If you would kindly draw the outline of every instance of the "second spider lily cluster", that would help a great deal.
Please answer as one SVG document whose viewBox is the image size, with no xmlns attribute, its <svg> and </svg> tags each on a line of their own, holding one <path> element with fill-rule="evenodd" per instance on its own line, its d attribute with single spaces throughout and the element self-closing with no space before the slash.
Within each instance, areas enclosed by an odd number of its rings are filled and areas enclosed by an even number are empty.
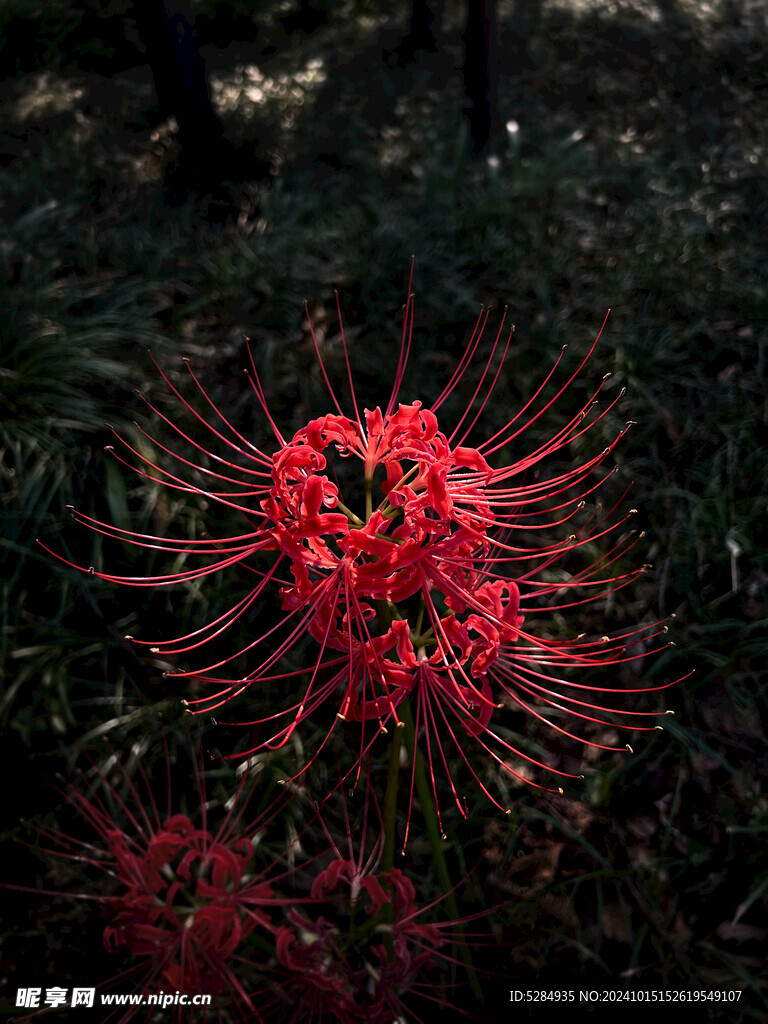
<svg viewBox="0 0 768 1024">
<path fill-rule="evenodd" d="M 95 766 L 63 795 L 89 829 L 77 836 L 45 825 L 37 828 L 51 854 L 82 877 L 82 891 L 69 893 L 71 898 L 97 902 L 102 909 L 104 950 L 131 960 L 133 965 L 111 980 L 122 984 L 130 979 L 146 995 L 166 991 L 215 996 L 215 1008 L 202 1019 L 223 1021 L 318 1020 L 388 1024 L 405 1013 L 404 995 L 440 1003 L 440 986 L 435 984 L 434 970 L 439 961 L 454 962 L 447 950 L 464 941 L 462 920 L 446 918 L 441 898 L 420 907 L 412 881 L 403 870 L 382 866 L 383 833 L 380 809 L 366 773 L 355 817 L 342 791 L 307 813 L 305 827 L 275 857 L 264 850 L 289 797 L 285 794 L 258 814 L 249 806 L 264 789 L 260 775 L 246 767 L 225 809 L 209 798 L 201 762 L 195 759 L 196 805 L 188 814 L 177 811 L 178 797 L 169 787 L 163 807 L 140 763 L 134 757 L 124 764 L 113 755 L 109 776 Z M 138 995 L 118 1015 L 122 1024 L 140 1014 Z M 333 839 L 329 800 L 343 808 Z M 189 1019 L 188 1006 L 172 1012 L 174 1022 Z"/>
</svg>

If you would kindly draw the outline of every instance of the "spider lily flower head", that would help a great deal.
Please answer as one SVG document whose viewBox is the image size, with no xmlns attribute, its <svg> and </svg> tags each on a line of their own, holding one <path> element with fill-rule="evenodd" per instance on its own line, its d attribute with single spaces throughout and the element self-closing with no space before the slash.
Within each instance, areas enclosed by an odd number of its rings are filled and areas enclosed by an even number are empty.
<svg viewBox="0 0 768 1024">
<path fill-rule="evenodd" d="M 417 729 L 424 734 L 429 764 L 450 772 L 444 746 L 453 746 L 466 769 L 488 791 L 462 745 L 468 738 L 478 743 L 501 770 L 544 789 L 514 765 L 549 767 L 506 739 L 494 725 L 503 703 L 525 710 L 557 734 L 574 735 L 552 720 L 567 713 L 580 723 L 614 712 L 629 727 L 625 711 L 573 697 L 592 686 L 568 680 L 565 671 L 624 664 L 665 629 L 663 622 L 604 639 L 554 639 L 526 625 L 535 616 L 598 602 L 633 581 L 646 567 L 625 571 L 617 568 L 639 538 L 625 527 L 635 510 L 586 510 L 586 503 L 614 470 L 604 465 L 631 425 L 624 425 L 608 443 L 573 465 L 571 449 L 615 407 L 623 390 L 600 410 L 597 403 L 609 374 L 553 434 L 510 462 L 508 452 L 521 449 L 521 437 L 563 396 L 588 363 L 602 332 L 563 383 L 551 383 L 566 350 L 518 413 L 490 437 L 478 442 L 472 435 L 502 376 L 513 335 L 502 319 L 465 412 L 449 428 L 440 422 L 441 407 L 478 359 L 488 313 L 482 312 L 458 365 L 433 403 L 399 401 L 407 380 L 414 306 L 409 294 L 391 395 L 385 405 L 360 412 L 342 325 L 341 333 L 350 397 L 346 413 L 331 383 L 316 338 L 312 335 L 332 410 L 308 422 L 287 441 L 273 418 L 252 359 L 248 376 L 273 438 L 272 449 L 257 446 L 232 427 L 189 368 L 191 379 L 209 413 L 204 417 L 161 372 L 172 391 L 216 442 L 212 452 L 151 404 L 147 403 L 185 445 L 185 455 L 146 435 L 175 469 L 154 463 L 123 441 L 135 464 L 110 447 L 115 457 L 172 489 L 244 513 L 250 528 L 231 537 L 175 541 L 118 529 L 71 510 L 75 519 L 106 535 L 190 559 L 199 555 L 204 563 L 162 576 L 128 578 L 95 573 L 105 579 L 147 587 L 193 581 L 243 563 L 257 582 L 232 608 L 191 634 L 169 641 L 135 639 L 166 658 L 188 656 L 244 619 L 273 585 L 279 588 L 282 609 L 277 622 L 226 657 L 199 668 L 175 668 L 166 674 L 210 686 L 210 693 L 187 701 L 191 714 L 214 713 L 240 695 L 293 690 L 285 707 L 271 707 L 246 724 L 268 733 L 251 750 L 284 746 L 300 726 L 316 719 L 329 704 L 336 713 L 323 745 L 342 722 L 360 723 L 359 752 L 362 757 L 367 723 L 382 731 L 402 725 L 401 704 L 411 695 L 417 704 Z M 329 459 L 360 464 L 361 500 L 347 502 Z M 281 660 L 309 635 L 317 641 L 317 655 L 304 669 L 281 672 Z M 607 552 L 569 574 L 570 566 L 601 540 Z M 218 671 L 238 658 L 246 661 L 246 671 L 233 677 Z M 268 571 L 253 556 L 274 552 Z M 465 812 L 453 779 L 449 782 L 458 808 Z M 647 717 L 632 717 L 632 727 L 646 728 Z M 548 470 L 556 456 L 569 467 Z M 578 776 L 555 768 L 561 778 Z"/>
<path fill-rule="evenodd" d="M 277 976 L 284 979 L 273 985 L 272 997 L 287 1005 L 285 1020 L 333 1020 L 348 1024 L 363 1020 L 372 1024 L 387 1024 L 406 1017 L 404 1010 L 415 995 L 440 1003 L 432 972 L 442 962 L 455 964 L 448 952 L 451 943 L 466 941 L 463 935 L 464 920 L 432 920 L 445 896 L 422 908 L 417 904 L 415 887 L 403 869 L 382 867 L 383 823 L 366 774 L 362 823 L 357 823 L 353 834 L 345 800 L 346 841 L 337 845 L 328 833 L 330 861 L 306 881 L 310 899 L 300 899 L 289 909 L 276 933 Z M 378 816 L 377 839 L 369 843 L 371 807 Z"/>
<path fill-rule="evenodd" d="M 355 861 L 336 860 L 316 878 L 311 890 L 312 902 L 289 911 L 286 922 L 278 929 L 276 943 L 277 959 L 287 975 L 291 991 L 300 990 L 296 1014 L 317 1012 L 322 1018 L 352 1024 L 362 1019 L 377 1024 L 390 1024 L 402 1014 L 402 996 L 422 985 L 421 975 L 434 964 L 439 950 L 450 938 L 441 926 L 422 922 L 413 884 L 400 869 L 361 874 Z"/>
<path fill-rule="evenodd" d="M 384 417 L 380 408 L 365 411 L 365 424 L 337 415 L 325 415 L 298 432 L 274 458 L 274 485 L 262 507 L 273 524 L 274 540 L 290 560 L 295 583 L 282 591 L 284 608 L 302 607 L 335 579 L 359 599 L 403 601 L 426 586 L 426 566 L 470 543 L 494 521 L 484 487 L 493 473 L 479 451 L 457 445 L 453 450 L 447 438 L 437 428 L 437 416 L 418 401 Z M 325 450 L 332 444 L 340 457 L 358 457 L 363 464 L 366 505 L 365 513 L 326 511 L 340 507 L 338 487 L 327 478 Z M 384 469 L 379 506 L 372 508 L 373 476 L 380 465 Z M 448 486 L 449 478 L 453 486 L 462 486 L 461 499 L 454 502 Z"/>
<path fill-rule="evenodd" d="M 160 812 L 147 777 L 139 767 L 140 785 L 135 785 L 131 774 L 114 757 L 116 776 L 96 770 L 92 778 L 63 792 L 66 799 L 97 836 L 87 840 L 44 826 L 37 826 L 38 833 L 53 844 L 45 852 L 72 863 L 91 878 L 89 886 L 107 894 L 89 892 L 74 896 L 101 904 L 104 920 L 103 943 L 107 952 L 130 956 L 135 964 L 114 979 L 139 978 L 143 990 L 154 992 L 164 989 L 190 994 L 206 993 L 216 997 L 234 1019 L 261 1020 L 237 970 L 248 964 L 247 941 L 257 931 L 272 943 L 276 928 L 273 919 L 281 912 L 282 902 L 274 890 L 288 874 L 277 861 L 258 870 L 254 862 L 254 839 L 275 813 L 274 806 L 247 826 L 241 823 L 251 796 L 246 790 L 248 772 L 244 772 L 229 808 L 215 828 L 209 823 L 204 779 L 198 768 L 199 823 L 185 814 L 171 812 L 171 793 L 165 814 Z M 120 1022 L 132 1019 L 139 1011 L 135 1007 L 120 1017 Z"/>
<path fill-rule="evenodd" d="M 185 815 L 175 815 L 163 822 L 158 830 L 138 842 L 123 831 L 111 829 L 104 839 L 114 861 L 114 871 L 122 890 L 109 901 L 109 923 L 104 930 L 104 944 L 111 952 L 125 949 L 136 958 L 145 958 L 159 969 L 162 983 L 185 992 L 199 992 L 222 986 L 223 965 L 248 934 L 258 926 L 268 924 L 269 918 L 261 907 L 268 904 L 273 891 L 268 883 L 252 883 L 253 846 L 246 837 L 223 843 L 207 830 L 196 828 Z"/>
</svg>

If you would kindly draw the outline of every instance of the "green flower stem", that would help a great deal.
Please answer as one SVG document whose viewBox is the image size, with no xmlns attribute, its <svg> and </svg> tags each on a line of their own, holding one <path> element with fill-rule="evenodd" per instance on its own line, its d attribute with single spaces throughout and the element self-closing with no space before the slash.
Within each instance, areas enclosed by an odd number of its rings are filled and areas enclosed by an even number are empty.
<svg viewBox="0 0 768 1024">
<path fill-rule="evenodd" d="M 446 898 L 446 905 L 450 915 L 457 922 L 459 918 L 459 909 L 442 847 L 442 838 L 430 788 L 425 769 L 416 744 L 414 723 L 408 699 L 404 699 L 398 707 L 398 714 L 404 725 L 404 739 L 414 766 L 416 788 L 422 808 L 429 842 L 435 867 Z M 483 1003 L 483 997 L 468 945 L 464 943 L 457 943 L 458 953 L 466 968 L 472 992 L 479 1003 Z M 457 923 L 455 930 L 461 937 L 464 933 L 464 927 Z"/>
<path fill-rule="evenodd" d="M 394 865 L 395 834 L 397 819 L 397 793 L 399 778 L 399 766 L 403 729 L 396 726 L 393 730 L 383 811 L 384 844 L 382 854 L 382 871 L 391 871 Z M 395 607 L 385 600 L 377 600 L 377 604 L 380 622 L 384 632 L 390 628 Z M 381 919 L 384 924 L 391 926 L 394 922 L 394 905 L 388 904 L 382 908 Z M 390 931 L 384 931 L 383 940 L 389 962 L 393 959 L 394 953 L 393 939 Z"/>
<path fill-rule="evenodd" d="M 393 731 L 383 810 L 384 843 L 381 862 L 383 871 L 391 871 L 394 865 L 395 834 L 396 828 L 397 794 L 400 763 L 400 754 L 404 729 L 396 726 Z"/>
<path fill-rule="evenodd" d="M 393 732 L 388 769 L 386 790 L 384 798 L 383 815 L 384 841 L 381 865 L 383 871 L 387 872 L 392 871 L 394 864 L 395 835 L 397 819 L 397 796 L 403 728 L 395 727 Z M 383 924 L 390 927 L 394 922 L 394 907 L 391 902 L 383 907 L 379 917 Z M 394 946 L 391 932 L 388 927 L 383 933 L 383 941 L 390 963 L 394 955 Z"/>
<path fill-rule="evenodd" d="M 373 481 L 372 477 L 366 476 L 364 481 L 365 491 L 365 522 L 367 523 L 371 518 L 373 509 L 372 506 L 372 489 Z"/>
<path fill-rule="evenodd" d="M 382 855 L 382 866 L 384 871 L 390 871 L 394 865 L 394 855 L 399 767 L 403 731 L 402 727 L 395 726 L 392 739 L 383 811 L 384 845 Z M 391 627 L 394 613 L 399 619 L 399 613 L 394 605 L 383 599 L 376 602 L 383 633 Z"/>
<path fill-rule="evenodd" d="M 341 501 L 337 501 L 336 508 L 345 515 L 355 526 L 360 527 L 365 525 L 363 521 L 345 505 Z"/>
<path fill-rule="evenodd" d="M 394 865 L 396 818 L 401 746 L 404 738 L 414 769 L 416 787 L 424 816 L 433 860 L 451 917 L 458 922 L 459 910 L 442 847 L 442 839 L 430 788 L 423 763 L 416 745 L 415 729 L 408 697 L 398 705 L 397 713 L 401 725 L 394 726 L 390 755 L 383 811 L 384 845 L 382 855 L 382 870 L 391 871 Z M 458 952 L 466 968 L 473 995 L 482 1004 L 483 997 L 468 945 L 458 942 Z M 393 617 L 400 617 L 397 607 L 386 600 L 378 600 L 377 605 L 380 623 L 384 631 L 390 628 Z M 389 905 L 381 910 L 384 924 L 393 924 L 393 906 Z M 385 933 L 383 937 L 389 959 L 393 954 L 392 935 Z M 464 933 L 463 926 L 457 923 L 456 931 L 461 937 Z"/>
<path fill-rule="evenodd" d="M 418 464 L 407 471 L 391 489 L 389 493 L 397 492 L 400 486 L 407 482 L 407 480 L 418 473 L 419 468 Z M 396 510 L 389 503 L 388 496 L 385 497 L 377 508 L 381 513 L 386 516 Z"/>
</svg>

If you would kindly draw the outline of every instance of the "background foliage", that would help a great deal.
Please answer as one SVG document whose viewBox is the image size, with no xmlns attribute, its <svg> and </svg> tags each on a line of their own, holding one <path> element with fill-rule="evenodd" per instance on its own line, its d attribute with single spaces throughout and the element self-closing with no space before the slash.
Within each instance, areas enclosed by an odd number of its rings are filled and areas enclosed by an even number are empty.
<svg viewBox="0 0 768 1024">
<path fill-rule="evenodd" d="M 57 567 L 34 543 L 37 536 L 78 563 L 149 574 L 151 562 L 71 526 L 63 510 L 67 502 L 118 525 L 185 532 L 198 513 L 101 457 L 110 421 L 141 445 L 133 420 L 148 423 L 134 386 L 168 404 L 145 348 L 179 381 L 185 356 L 241 429 L 261 431 L 241 369 L 248 334 L 277 419 L 288 428 L 322 407 L 322 393 L 302 314 L 306 298 L 332 366 L 341 373 L 334 293 L 339 288 L 360 393 L 371 402 L 389 380 L 411 252 L 416 254 L 417 352 L 408 392 L 424 396 L 456 364 L 481 302 L 508 307 L 518 330 L 501 395 L 513 407 L 529 394 L 566 342 L 584 352 L 609 306 L 613 310 L 591 377 L 610 371 L 628 390 L 620 415 L 638 421 L 618 455 L 647 533 L 640 557 L 655 567 L 611 615 L 628 621 L 676 613 L 675 647 L 644 667 L 646 681 L 697 673 L 667 697 L 676 719 L 632 757 L 586 764 L 584 788 L 550 800 L 522 788 L 510 821 L 477 809 L 456 846 L 485 854 L 480 879 L 488 900 L 509 900 L 497 916 L 499 988 L 744 988 L 738 1011 L 716 1010 L 713 1020 L 764 1020 L 766 1005 L 766 693 L 764 682 L 768 580 L 764 542 L 766 392 L 768 187 L 766 183 L 768 37 L 763 6 L 753 0 L 499 3 L 500 101 L 510 140 L 506 154 L 471 161 L 461 108 L 462 4 L 444 0 L 437 50 L 400 67 L 395 48 L 407 29 L 407 6 L 353 0 L 323 7 L 309 33 L 291 2 L 198 4 L 198 28 L 217 112 L 238 152 L 268 162 L 268 178 L 232 180 L 213 195 L 170 204 L 164 184 L 178 147 L 172 122 L 160 122 L 128 2 L 4 2 L 0 8 L 5 119 L 0 135 L 2 476 L 2 724 L 7 836 L 30 838 L 19 818 L 58 819 L 61 800 L 46 782 L 87 755 L 103 759 L 105 736 L 116 746 L 144 745 L 161 708 L 172 745 L 184 737 L 175 690 L 119 638 L 150 620 L 158 636 L 184 633 L 242 589 L 241 578 L 174 593 L 126 593 Z M 9 894 L 0 970 L 10 993 L 44 962 L 55 979 L 83 979 L 92 968 L 84 934 L 98 950 L 101 926 L 84 907 Z M 54 889 L 49 865 L 7 845 L 9 880 Z M 226 751 L 228 738 L 213 730 L 205 742 Z"/>
</svg>

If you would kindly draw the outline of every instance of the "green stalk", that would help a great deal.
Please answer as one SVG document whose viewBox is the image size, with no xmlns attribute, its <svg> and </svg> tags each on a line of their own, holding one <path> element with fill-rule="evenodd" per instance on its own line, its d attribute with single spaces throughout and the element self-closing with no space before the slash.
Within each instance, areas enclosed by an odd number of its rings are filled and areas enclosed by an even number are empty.
<svg viewBox="0 0 768 1024">
<path fill-rule="evenodd" d="M 381 865 L 384 871 L 391 871 L 394 865 L 395 834 L 396 826 L 397 794 L 403 729 L 395 726 L 392 738 L 383 811 L 384 842 Z"/>
<path fill-rule="evenodd" d="M 429 784 L 423 763 L 416 745 L 415 729 L 408 697 L 398 705 L 399 724 L 394 729 L 391 745 L 383 812 L 384 844 L 382 855 L 382 869 L 387 872 L 394 867 L 394 857 L 396 818 L 401 744 L 404 739 L 414 767 L 416 788 L 422 807 L 433 860 L 451 917 L 458 922 L 459 910 L 442 847 L 442 838 Z M 459 955 L 465 966 L 473 994 L 480 1004 L 484 1002 L 483 997 L 468 945 L 457 943 Z M 378 600 L 377 604 L 380 624 L 385 631 L 390 628 L 394 613 L 399 618 L 396 607 L 386 600 Z M 394 908 L 390 905 L 383 908 L 382 915 L 384 922 L 392 924 Z M 384 943 L 389 959 L 393 954 L 392 936 L 384 932 Z M 464 933 L 463 926 L 457 923 L 456 930 L 461 937 Z"/>
<path fill-rule="evenodd" d="M 458 922 L 459 910 L 442 847 L 442 837 L 425 768 L 416 744 L 414 723 L 408 699 L 404 699 L 398 707 L 398 711 L 404 726 L 404 738 L 414 766 L 416 788 L 421 804 L 433 860 L 441 886 L 446 897 L 446 904 L 451 917 Z M 458 953 L 466 968 L 472 992 L 479 1003 L 483 1003 L 483 997 L 469 948 L 465 943 L 457 943 Z M 464 927 L 458 923 L 455 930 L 461 937 L 464 933 Z"/>
<path fill-rule="evenodd" d="M 370 519 L 372 515 L 372 489 L 373 481 L 372 477 L 366 476 L 364 483 L 365 489 L 365 522 L 367 523 Z"/>
<path fill-rule="evenodd" d="M 355 526 L 360 527 L 364 526 L 363 521 L 345 505 L 341 501 L 337 501 L 336 508 L 344 514 Z"/>
<path fill-rule="evenodd" d="M 391 871 L 394 865 L 395 836 L 397 817 L 397 794 L 399 779 L 400 755 L 403 731 L 402 727 L 395 727 L 392 738 L 383 811 L 384 842 L 381 864 L 383 871 Z M 378 600 L 379 622 L 384 626 L 385 631 L 390 628 L 392 620 L 392 609 L 386 600 Z M 383 941 L 390 963 L 395 953 L 391 931 L 386 930 L 383 935 Z M 384 923 L 391 926 L 394 921 L 394 905 L 388 904 L 382 908 L 381 918 Z"/>
<path fill-rule="evenodd" d="M 397 793 L 399 777 L 400 755 L 403 730 L 398 724 L 394 729 L 391 745 L 383 812 L 384 844 L 382 855 L 382 866 L 384 871 L 390 871 L 394 865 L 394 854 L 397 804 Z M 395 607 L 383 599 L 376 602 L 382 631 L 386 632 L 391 626 Z"/>
</svg>

